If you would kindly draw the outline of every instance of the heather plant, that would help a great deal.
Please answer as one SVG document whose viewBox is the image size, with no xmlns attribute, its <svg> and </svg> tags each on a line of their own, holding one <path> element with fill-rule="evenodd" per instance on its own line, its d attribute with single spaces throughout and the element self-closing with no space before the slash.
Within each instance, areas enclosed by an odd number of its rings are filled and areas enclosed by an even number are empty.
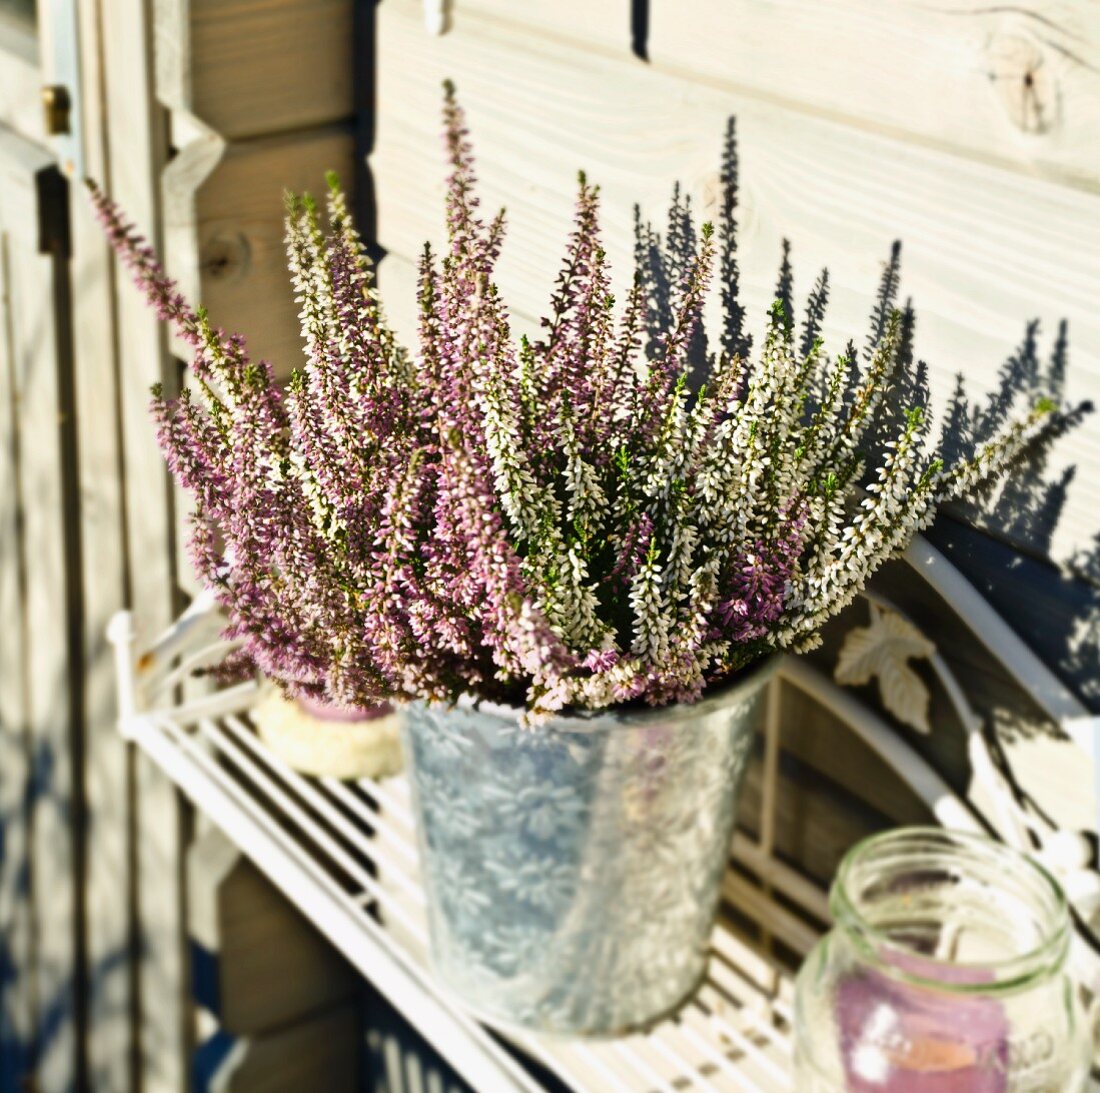
<svg viewBox="0 0 1100 1093">
<path fill-rule="evenodd" d="M 154 392 L 153 409 L 169 467 L 194 500 L 191 560 L 228 612 L 237 669 L 260 669 L 293 692 L 358 706 L 382 697 L 452 701 L 465 694 L 527 706 L 534 719 L 558 709 L 691 702 L 773 650 L 810 648 L 824 622 L 850 602 L 876 570 L 930 520 L 939 501 L 965 495 L 998 478 L 1052 417 L 1053 403 L 1043 399 L 1003 425 L 974 455 L 948 466 L 928 447 L 924 401 L 895 405 L 908 325 L 904 315 L 883 305 L 869 350 L 829 355 L 819 334 L 829 287 L 819 280 L 799 330 L 792 309 L 788 266 L 757 352 L 752 352 L 737 289 L 735 148 L 729 132 L 720 223 L 695 229 L 686 198 L 675 196 L 667 243 L 638 221 L 636 278 L 621 305 L 612 298 L 609 264 L 599 238 L 599 190 L 580 175 L 575 224 L 539 338 L 515 338 L 493 272 L 505 235 L 505 215 L 482 216 L 464 115 L 448 88 L 445 106 L 447 248 L 439 255 L 426 245 L 419 265 L 419 347 L 409 352 L 387 326 L 363 243 L 352 225 L 345 196 L 332 177 L 323 213 L 308 195 L 287 199 L 287 247 L 305 343 L 305 363 L 282 390 L 268 363 L 251 361 L 242 338 L 225 335 L 180 297 L 143 241 L 102 193 L 92 195 L 110 239 L 152 303 L 194 349 L 189 385 L 175 398 Z M 701 318 L 717 262 L 724 324 L 718 347 L 709 351 Z"/>
</svg>

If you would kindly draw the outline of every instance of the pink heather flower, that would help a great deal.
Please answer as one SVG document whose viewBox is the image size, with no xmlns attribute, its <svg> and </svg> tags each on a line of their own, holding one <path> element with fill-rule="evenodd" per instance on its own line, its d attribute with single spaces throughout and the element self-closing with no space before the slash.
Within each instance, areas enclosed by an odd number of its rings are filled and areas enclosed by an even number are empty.
<svg viewBox="0 0 1100 1093">
<path fill-rule="evenodd" d="M 621 656 L 616 650 L 592 650 L 584 659 L 582 663 L 584 667 L 595 673 L 603 673 L 608 671 L 619 663 Z"/>
<path fill-rule="evenodd" d="M 931 514 L 935 500 L 999 474 L 1041 426 L 1048 404 L 1009 425 L 971 460 L 950 470 L 923 452 L 919 410 L 908 415 L 872 477 L 863 476 L 859 444 L 892 381 L 899 339 L 897 317 L 887 323 L 864 372 L 854 376 L 845 357 L 833 363 L 809 334 L 795 347 L 793 318 L 777 303 L 759 357 L 749 365 L 735 260 L 736 150 L 727 136 L 723 222 L 695 231 L 687 198 L 675 197 L 667 240 L 638 221 L 638 271 L 620 307 L 600 237 L 598 189 L 580 176 L 575 222 L 539 340 L 515 339 L 492 272 L 504 241 L 505 217 L 482 217 L 465 118 L 449 87 L 444 105 L 448 244 L 439 256 L 426 247 L 419 268 L 419 338 L 415 353 L 400 345 L 386 322 L 367 255 L 334 179 L 323 210 L 307 195 L 287 200 L 287 251 L 302 327 L 304 361 L 283 390 L 267 362 L 253 362 L 242 338 L 224 334 L 182 298 L 146 244 L 108 198 L 92 187 L 92 203 L 108 237 L 153 307 L 195 349 L 186 387 L 176 398 L 154 391 L 153 416 L 169 468 L 194 501 L 190 559 L 229 615 L 228 636 L 242 643 L 224 672 L 262 670 L 293 693 L 360 708 L 384 698 L 452 700 L 465 693 L 526 705 L 535 718 L 566 706 L 690 702 L 770 650 L 801 646 Z M 717 250 L 728 334 L 711 354 L 701 322 Z M 824 303 L 817 299 L 805 329 L 818 329 Z"/>
</svg>

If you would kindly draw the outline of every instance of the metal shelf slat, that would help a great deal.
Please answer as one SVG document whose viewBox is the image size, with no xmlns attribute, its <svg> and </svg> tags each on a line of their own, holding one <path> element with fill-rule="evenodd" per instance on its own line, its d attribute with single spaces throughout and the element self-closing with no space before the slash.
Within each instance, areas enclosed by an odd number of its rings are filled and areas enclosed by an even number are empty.
<svg viewBox="0 0 1100 1093">
<path fill-rule="evenodd" d="M 473 1087 L 485 1093 L 542 1090 L 534 1076 L 481 1025 L 461 1011 L 434 982 L 428 965 L 426 919 L 407 784 L 402 778 L 351 785 L 301 777 L 268 751 L 245 720 L 252 697 L 243 692 L 239 707 L 208 717 L 209 705 L 151 714 L 128 713 L 124 730 L 227 835 L 278 885 L 367 978 L 371 979 Z M 778 999 L 790 986 L 766 958 L 720 925 L 715 935 L 714 977 L 681 1013 L 644 1033 L 598 1042 L 509 1033 L 507 1040 L 580 1093 L 779 1093 L 793 1088 L 789 1076 L 788 1012 Z"/>
</svg>

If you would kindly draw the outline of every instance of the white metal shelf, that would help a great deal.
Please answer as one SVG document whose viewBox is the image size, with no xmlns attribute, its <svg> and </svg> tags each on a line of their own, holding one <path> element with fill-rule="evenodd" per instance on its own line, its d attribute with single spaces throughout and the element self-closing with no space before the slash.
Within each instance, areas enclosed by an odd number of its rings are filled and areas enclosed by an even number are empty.
<svg viewBox="0 0 1100 1093">
<path fill-rule="evenodd" d="M 252 683 L 198 697 L 180 705 L 160 705 L 200 662 L 220 659 L 226 648 L 215 640 L 220 628 L 212 594 L 204 592 L 154 646 L 137 654 L 128 613 L 117 615 L 108 634 L 116 646 L 122 730 L 273 880 L 479 1093 L 540 1090 L 541 1084 L 519 1058 L 527 1054 L 576 1091 L 662 1093 L 790 1090 L 792 981 L 777 960 L 746 943 L 727 918 L 714 931 L 708 979 L 682 1012 L 646 1033 L 601 1042 L 518 1035 L 510 1038 L 511 1049 L 445 997 L 429 968 L 424 903 L 406 781 L 346 783 L 303 779 L 262 746 L 248 720 L 259 691 Z M 726 900 L 778 950 L 804 956 L 827 919 L 825 892 L 774 855 L 781 714 L 774 682 L 765 724 L 758 842 L 739 835 L 723 889 Z M 1100 722 L 1083 718 L 1083 711 L 951 566 L 919 537 L 907 556 L 912 567 L 953 607 L 1033 699 L 1093 756 Z M 798 658 L 784 660 L 780 678 L 828 710 L 903 778 L 943 825 L 964 830 L 983 830 L 978 814 L 873 709 Z M 980 724 L 942 658 L 932 664 L 959 711 L 977 776 L 996 805 L 991 821 L 1003 838 L 1024 850 L 1032 848 L 1025 819 L 984 749 Z M 1100 950 L 1082 935 L 1075 940 L 1074 969 L 1081 981 L 1100 996 Z"/>
<path fill-rule="evenodd" d="M 233 840 L 478 1091 L 539 1090 L 543 1087 L 519 1059 L 527 1054 L 575 1090 L 614 1093 L 679 1093 L 683 1091 L 769 1093 L 793 1088 L 790 1078 L 790 980 L 771 960 L 748 946 L 725 922 L 715 932 L 709 978 L 682 1012 L 645 1033 L 605 1040 L 570 1040 L 516 1033 L 508 1038 L 518 1055 L 446 997 L 429 970 L 425 911 L 406 779 L 349 783 L 301 777 L 262 745 L 247 717 L 257 691 L 247 685 L 216 700 L 167 711 L 125 714 L 123 729 L 207 816 Z"/>
</svg>

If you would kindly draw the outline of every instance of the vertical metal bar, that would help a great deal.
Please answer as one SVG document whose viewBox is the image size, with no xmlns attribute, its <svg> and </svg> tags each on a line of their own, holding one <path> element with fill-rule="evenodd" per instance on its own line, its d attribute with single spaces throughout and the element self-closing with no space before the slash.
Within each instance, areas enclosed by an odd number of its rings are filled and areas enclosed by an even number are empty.
<svg viewBox="0 0 1100 1093">
<path fill-rule="evenodd" d="M 777 674 L 768 682 L 766 697 L 760 829 L 760 849 L 765 862 L 770 861 L 774 853 L 778 791 L 780 744 L 780 689 L 783 685 L 781 678 Z M 763 880 L 763 892 L 770 898 L 772 891 L 771 881 L 765 876 Z M 772 940 L 770 934 L 765 934 L 762 941 L 769 952 Z"/>
</svg>

